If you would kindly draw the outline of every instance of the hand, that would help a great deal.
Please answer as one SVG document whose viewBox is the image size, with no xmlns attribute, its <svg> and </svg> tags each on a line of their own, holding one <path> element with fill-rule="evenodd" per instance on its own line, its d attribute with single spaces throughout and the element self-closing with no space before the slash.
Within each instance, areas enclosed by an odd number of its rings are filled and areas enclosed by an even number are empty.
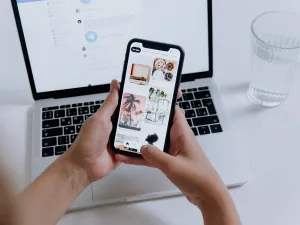
<svg viewBox="0 0 300 225">
<path fill-rule="evenodd" d="M 170 135 L 170 146 L 169 155 L 153 146 L 144 146 L 141 150 L 142 158 L 133 158 L 125 156 L 119 154 L 115 156 L 117 160 L 124 163 L 154 167 L 159 169 L 179 188 L 189 201 L 199 207 L 202 211 L 205 220 L 210 222 L 204 224 L 226 224 L 228 223 L 217 223 L 219 222 L 213 219 L 228 219 L 229 224 L 239 224 L 239 218 L 235 210 L 234 205 L 224 184 L 216 171 L 209 161 L 201 147 L 199 145 L 192 131 L 187 123 L 184 112 L 177 106 Z"/>
<path fill-rule="evenodd" d="M 143 146 L 141 152 L 144 159 L 137 158 L 133 158 L 121 155 L 120 154 L 116 155 L 116 159 L 121 162 L 129 164 L 141 165 L 153 167 L 160 169 L 183 193 L 193 204 L 199 204 L 199 200 L 204 199 L 204 195 L 210 191 L 212 187 L 219 186 L 224 187 L 223 183 L 215 170 L 207 158 L 205 154 L 199 145 L 194 135 L 186 121 L 184 112 L 176 106 L 176 110 L 173 123 L 171 130 L 170 149 L 169 154 L 165 153 L 153 146 Z"/>
<path fill-rule="evenodd" d="M 112 130 L 112 125 L 111 118 L 116 110 L 118 103 L 119 93 L 119 84 L 116 80 L 112 80 L 110 92 L 107 98 L 104 103 L 98 111 L 86 121 L 81 130 L 70 150 L 70 154 L 73 160 L 79 167 L 84 169 L 87 173 L 88 179 L 90 183 L 98 180 L 109 174 L 111 172 L 118 167 L 119 163 L 114 157 L 114 154 L 110 146 L 109 141 L 109 137 Z"/>
</svg>

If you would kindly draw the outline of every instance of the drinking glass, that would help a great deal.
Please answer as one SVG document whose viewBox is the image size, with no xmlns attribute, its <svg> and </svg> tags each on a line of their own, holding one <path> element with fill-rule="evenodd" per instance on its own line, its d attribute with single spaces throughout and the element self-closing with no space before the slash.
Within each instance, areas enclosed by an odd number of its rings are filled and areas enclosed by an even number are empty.
<svg viewBox="0 0 300 225">
<path fill-rule="evenodd" d="M 253 78 L 247 94 L 249 99 L 254 103 L 267 107 L 273 107 L 279 105 L 287 99 L 289 92 L 296 70 L 299 61 L 300 45 L 300 17 L 296 14 L 284 12 L 267 12 L 257 17 L 252 23 L 253 47 L 254 54 L 253 65 Z"/>
</svg>

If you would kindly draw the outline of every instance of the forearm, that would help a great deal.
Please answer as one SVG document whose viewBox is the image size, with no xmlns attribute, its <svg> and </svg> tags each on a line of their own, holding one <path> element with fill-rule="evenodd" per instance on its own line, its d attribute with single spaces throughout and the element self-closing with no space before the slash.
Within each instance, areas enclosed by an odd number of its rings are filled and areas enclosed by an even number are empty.
<svg viewBox="0 0 300 225">
<path fill-rule="evenodd" d="M 18 197 L 18 213 L 22 224 L 41 224 L 45 225 L 56 224 L 79 194 L 88 186 L 88 179 L 86 173 L 75 165 L 73 164 L 69 153 L 67 152 L 57 160 L 34 182 L 22 193 Z"/>
<path fill-rule="evenodd" d="M 221 187 L 217 187 L 218 190 L 214 190 L 210 196 L 209 195 L 207 199 L 201 201 L 198 205 L 199 208 L 202 212 L 205 225 L 239 225 L 241 224 L 240 219 L 234 204 L 226 188 Z"/>
</svg>

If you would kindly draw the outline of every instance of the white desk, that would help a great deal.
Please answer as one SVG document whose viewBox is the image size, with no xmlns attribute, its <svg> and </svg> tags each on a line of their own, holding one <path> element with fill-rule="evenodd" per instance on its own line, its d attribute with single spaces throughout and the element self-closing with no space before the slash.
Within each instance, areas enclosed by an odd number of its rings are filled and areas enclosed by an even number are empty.
<svg viewBox="0 0 300 225">
<path fill-rule="evenodd" d="M 251 77 L 251 45 L 250 24 L 256 15 L 269 10 L 285 10 L 300 13 L 300 0 L 253 0 L 249 1 L 233 0 L 214 0 L 214 29 L 215 77 L 220 89 L 225 107 L 234 126 L 240 133 L 244 146 L 248 152 L 252 173 L 249 183 L 242 187 L 230 190 L 245 225 L 288 224 L 300 224 L 300 180 L 299 176 L 300 168 L 299 135 L 300 122 L 299 118 L 300 112 L 299 100 L 300 92 L 300 79 L 297 78 L 288 101 L 282 106 L 272 109 L 260 109 L 251 105 L 245 96 L 247 84 Z M 16 186 L 21 190 L 25 185 L 25 172 L 28 167 L 28 140 L 27 136 L 28 126 L 28 118 L 27 111 L 32 101 L 31 94 L 18 37 L 9 0 L 1 0 L 0 5 L 0 135 L 0 148 L 4 151 L 7 164 L 12 165 L 11 170 Z M 97 208 L 69 214 L 62 219 L 59 224 L 106 224 L 124 224 L 137 225 L 159 224 L 164 225 L 201 224 L 201 215 L 197 209 L 191 205 L 183 198 L 173 198 L 169 199 L 132 204 Z M 168 210 L 170 206 L 174 210 Z"/>
</svg>

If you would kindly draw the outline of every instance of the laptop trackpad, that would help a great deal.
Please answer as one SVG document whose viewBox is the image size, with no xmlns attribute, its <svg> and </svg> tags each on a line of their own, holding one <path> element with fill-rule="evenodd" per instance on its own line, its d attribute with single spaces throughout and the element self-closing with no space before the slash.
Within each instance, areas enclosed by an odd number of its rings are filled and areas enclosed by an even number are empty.
<svg viewBox="0 0 300 225">
<path fill-rule="evenodd" d="M 160 192 L 172 190 L 177 190 L 175 186 L 165 177 L 163 173 L 156 169 L 138 166 L 121 165 L 118 169 L 113 172 L 108 176 L 99 181 L 92 184 L 93 196 L 93 201 L 102 201 L 121 198 L 125 198 L 132 197 L 140 195 Z"/>
</svg>

